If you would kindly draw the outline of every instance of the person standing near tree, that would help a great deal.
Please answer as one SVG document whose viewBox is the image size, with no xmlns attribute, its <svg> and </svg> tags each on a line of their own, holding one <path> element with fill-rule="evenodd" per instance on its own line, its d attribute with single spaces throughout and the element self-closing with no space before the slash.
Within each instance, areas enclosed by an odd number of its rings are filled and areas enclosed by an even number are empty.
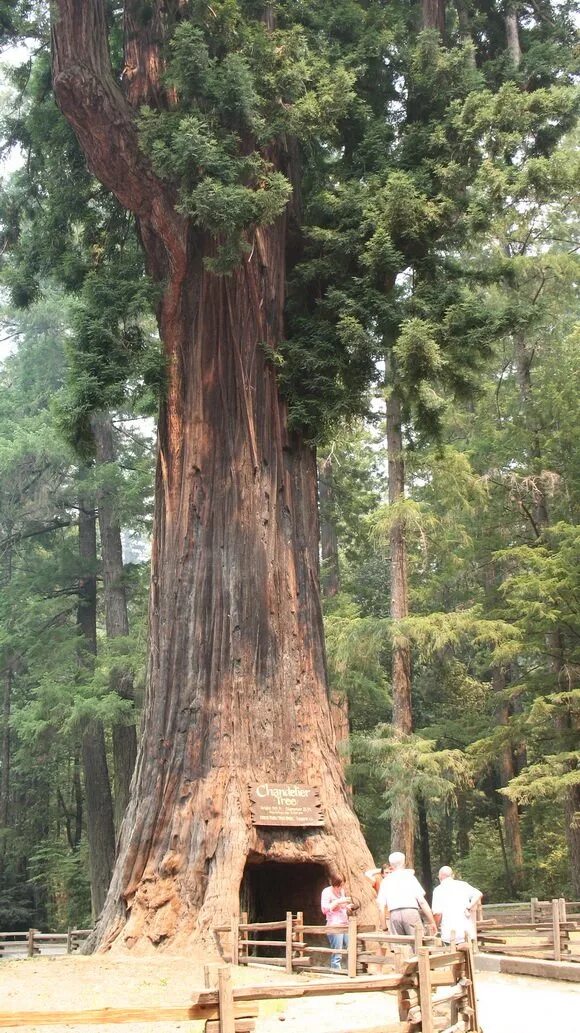
<svg viewBox="0 0 580 1033">
<path fill-rule="evenodd" d="M 385 876 L 392 870 L 388 863 L 383 863 L 380 868 L 376 867 L 367 870 L 364 874 L 372 883 L 375 894 L 378 894 L 381 884 Z"/>
<path fill-rule="evenodd" d="M 451 866 L 444 866 L 438 871 L 440 883 L 434 890 L 432 901 L 432 909 L 436 923 L 440 927 L 442 943 L 449 944 L 453 938 L 459 944 L 469 940 L 475 940 L 477 935 L 476 920 L 476 908 L 483 895 L 481 891 L 464 881 L 455 878 Z"/>
<path fill-rule="evenodd" d="M 425 915 L 430 931 L 436 932 L 434 917 L 425 897 L 425 892 L 411 869 L 405 868 L 405 855 L 400 852 L 394 852 L 388 857 L 391 870 L 384 878 L 379 889 L 377 900 L 379 907 L 383 928 L 387 928 L 387 917 L 390 922 L 391 933 L 401 935 L 413 935 L 415 927 L 421 922 L 421 914 Z"/>
<path fill-rule="evenodd" d="M 338 873 L 331 877 L 330 885 L 323 890 L 321 897 L 321 909 L 326 918 L 328 928 L 327 936 L 331 949 L 336 952 L 348 947 L 348 935 L 346 931 L 341 931 L 338 927 L 334 932 L 332 927 L 348 926 L 348 909 L 352 902 L 350 897 L 345 893 L 344 878 Z M 330 969 L 340 971 L 342 954 L 333 952 L 330 959 Z"/>
</svg>

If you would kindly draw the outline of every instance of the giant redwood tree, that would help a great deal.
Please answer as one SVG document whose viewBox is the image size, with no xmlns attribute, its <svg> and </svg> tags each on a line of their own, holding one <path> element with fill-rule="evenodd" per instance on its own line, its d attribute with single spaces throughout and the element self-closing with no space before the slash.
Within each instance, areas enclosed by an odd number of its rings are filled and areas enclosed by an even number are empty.
<svg viewBox="0 0 580 1033">
<path fill-rule="evenodd" d="M 57 0 L 52 6 L 53 85 L 58 104 L 73 127 L 93 174 L 134 214 L 149 276 L 159 286 L 158 325 L 166 356 L 167 384 L 160 414 L 150 609 L 150 655 L 143 733 L 130 802 L 121 831 L 117 864 L 94 942 L 101 947 L 118 942 L 185 943 L 237 912 L 241 889 L 267 911 L 270 885 L 279 884 L 279 910 L 312 902 L 329 871 L 339 869 L 349 874 L 352 892 L 372 906 L 362 872 L 371 860 L 346 792 L 330 719 L 320 607 L 315 455 L 297 430 L 292 430 L 276 379 L 276 359 L 283 339 L 286 269 L 300 247 L 300 146 L 328 147 L 348 104 L 352 76 L 323 51 L 313 52 L 295 24 L 276 24 L 272 5 L 260 3 L 125 2 L 122 11 L 102 1 Z M 326 824 L 320 829 L 261 829 L 252 826 L 248 787 L 261 782 L 306 784 L 319 787 Z M 271 883 L 272 864 L 285 865 Z M 123 55 L 114 49 L 122 30 Z"/>
</svg>

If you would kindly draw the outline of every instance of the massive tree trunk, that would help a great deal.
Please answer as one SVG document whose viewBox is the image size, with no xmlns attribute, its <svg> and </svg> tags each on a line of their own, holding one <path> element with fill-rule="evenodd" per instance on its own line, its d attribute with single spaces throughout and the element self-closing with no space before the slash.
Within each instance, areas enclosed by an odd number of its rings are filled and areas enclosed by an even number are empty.
<svg viewBox="0 0 580 1033">
<path fill-rule="evenodd" d="M 107 637 L 113 639 L 129 635 L 129 627 L 126 592 L 123 577 L 124 573 L 120 521 L 116 504 L 116 492 L 108 487 L 106 476 L 99 488 L 97 498 L 104 591 L 105 622 Z M 114 724 L 112 730 L 113 756 L 115 828 L 119 828 L 128 803 L 131 780 L 135 765 L 137 750 L 137 734 L 134 720 Z M 102 413 L 92 415 L 91 424 L 95 445 L 97 465 L 102 467 L 113 464 L 116 459 L 112 419 L 109 413 Z M 123 667 L 120 661 L 111 673 L 111 689 L 124 700 L 134 703 L 133 679 L 131 670 Z"/>
<path fill-rule="evenodd" d="M 96 719 L 91 719 L 83 730 L 81 747 L 85 792 L 92 909 L 94 919 L 98 916 L 104 904 L 113 869 L 115 852 L 112 802 L 107 764 L 104 731 L 102 723 Z M 81 565 L 77 619 L 80 636 L 80 663 L 90 669 L 97 650 L 96 633 L 96 519 L 95 512 L 82 498 L 79 503 L 79 554 Z"/>
<path fill-rule="evenodd" d="M 393 639 L 392 650 L 392 695 L 393 703 L 392 722 L 394 734 L 398 736 L 410 735 L 413 729 L 412 708 L 411 650 L 409 639 L 396 629 Z M 388 476 L 388 499 L 390 506 L 403 501 L 405 484 L 405 468 L 403 446 L 401 400 L 395 384 L 391 385 L 386 405 L 387 424 Z M 408 566 L 405 525 L 403 518 L 399 517 L 392 522 L 389 536 L 391 587 L 390 615 L 395 622 L 408 616 Z M 407 794 L 403 792 L 400 803 L 394 802 L 391 818 L 391 849 L 405 852 L 409 866 L 413 865 L 414 843 L 414 817 L 411 805 L 407 801 Z"/>
<path fill-rule="evenodd" d="M 343 870 L 368 916 L 373 913 L 372 889 L 362 873 L 372 863 L 345 787 L 330 717 L 319 592 L 318 529 L 315 456 L 296 434 L 290 434 L 268 349 L 276 347 L 282 336 L 285 274 L 285 220 L 250 234 L 251 249 L 229 277 L 213 276 L 202 263 L 216 248 L 177 213 L 173 192 L 158 181 L 139 150 L 130 108 L 111 76 L 106 47 L 103 3 L 87 5 L 58 0 L 60 19 L 54 22 L 54 85 L 61 107 L 75 129 L 94 172 L 136 216 L 150 274 L 165 285 L 157 317 L 167 355 L 168 391 L 160 412 L 150 611 L 150 652 L 144 722 L 131 798 L 121 830 L 117 866 L 93 945 L 184 945 L 196 939 L 214 945 L 211 929 L 238 912 L 241 886 L 267 885 L 272 864 L 286 865 L 278 879 L 280 916 L 302 899 L 317 917 L 316 898 L 330 871 Z M 265 782 L 319 786 L 325 822 L 322 828 L 263 828 L 252 824 L 248 786 Z M 302 878 L 286 878 L 300 864 Z"/>
</svg>

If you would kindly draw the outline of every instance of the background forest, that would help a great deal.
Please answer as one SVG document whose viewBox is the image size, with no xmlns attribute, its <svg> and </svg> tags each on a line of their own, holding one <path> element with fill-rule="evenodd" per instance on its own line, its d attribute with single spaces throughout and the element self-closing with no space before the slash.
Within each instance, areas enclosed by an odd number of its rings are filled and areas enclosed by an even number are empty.
<svg viewBox="0 0 580 1033">
<path fill-rule="evenodd" d="M 577 51 L 571 6 L 546 4 L 458 3 L 436 24 L 407 5 L 338 3 L 334 79 L 323 66 L 305 71 L 298 33 L 294 40 L 296 134 L 331 117 L 347 128 L 353 151 L 311 144 L 312 169 L 331 169 L 304 182 L 309 245 L 292 272 L 287 305 L 288 341 L 276 360 L 292 417 L 317 445 L 325 625 L 335 724 L 357 811 L 377 863 L 389 853 L 392 828 L 404 829 L 417 872 L 428 889 L 440 864 L 451 863 L 491 900 L 580 895 L 580 328 L 578 323 L 579 165 L 577 142 Z M 0 4 L 5 41 L 27 40 L 25 58 L 6 71 L 1 120 L 6 150 L 20 157 L 5 178 L 0 206 L 3 241 L 0 388 L 0 928 L 85 926 L 103 898 L 134 765 L 144 679 L 157 406 L 164 389 L 164 370 L 153 316 L 157 293 L 145 274 L 131 218 L 91 175 L 51 92 L 47 19 L 21 4 Z M 159 168 L 176 172 L 176 149 L 208 167 L 227 218 L 237 187 L 225 185 L 224 155 L 200 123 L 161 124 L 144 110 L 140 131 Z M 255 103 L 248 62 L 209 63 L 207 96 L 236 112 Z M 181 89 L 197 39 L 183 32 L 173 50 L 175 81 Z M 363 60 L 372 72 L 348 109 L 340 107 Z M 215 2 L 222 37 L 243 4 Z M 305 312 L 300 299 L 314 281 L 325 285 L 315 312 Z M 362 24 L 362 8 L 377 9 L 376 24 Z M 362 132 L 362 93 L 373 123 Z M 222 260 L 227 265 L 240 240 L 228 241 Z M 319 84 L 301 95 L 300 75 Z"/>
</svg>

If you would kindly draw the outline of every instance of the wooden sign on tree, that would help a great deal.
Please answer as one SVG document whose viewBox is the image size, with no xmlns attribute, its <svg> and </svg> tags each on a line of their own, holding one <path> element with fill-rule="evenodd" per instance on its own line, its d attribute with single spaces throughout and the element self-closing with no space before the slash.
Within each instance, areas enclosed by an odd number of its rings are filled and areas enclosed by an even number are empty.
<svg viewBox="0 0 580 1033">
<path fill-rule="evenodd" d="M 262 783 L 255 786 L 250 786 L 250 798 L 252 810 L 252 821 L 254 826 L 320 826 L 324 824 L 319 788 L 293 784 L 282 784 Z"/>
</svg>

